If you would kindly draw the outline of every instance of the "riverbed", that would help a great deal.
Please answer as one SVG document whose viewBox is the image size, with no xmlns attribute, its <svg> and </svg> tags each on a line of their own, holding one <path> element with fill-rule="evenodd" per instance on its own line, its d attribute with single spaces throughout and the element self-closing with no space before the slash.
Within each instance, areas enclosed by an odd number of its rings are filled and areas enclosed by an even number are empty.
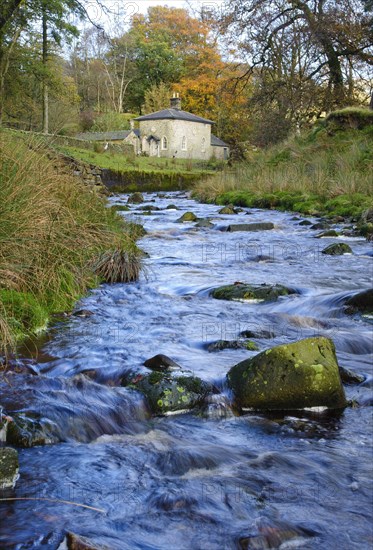
<svg viewBox="0 0 373 550">
<path fill-rule="evenodd" d="M 1 403 L 8 412 L 23 410 L 40 415 L 54 425 L 60 443 L 19 450 L 20 477 L 10 498 L 25 499 L 0 502 L 0 548 L 21 550 L 39 548 L 58 549 L 68 530 L 114 550 L 213 550 L 287 548 L 358 550 L 370 549 L 373 543 L 372 530 L 372 319 L 344 313 L 343 304 L 347 296 L 371 287 L 373 258 L 370 244 L 361 237 L 315 238 L 318 231 L 302 225 L 293 213 L 244 209 L 237 215 L 219 215 L 219 206 L 196 203 L 185 193 L 145 194 L 145 204 L 158 208 L 147 213 L 134 204 L 121 215 L 144 226 L 148 233 L 138 244 L 147 254 L 143 273 L 138 283 L 99 286 L 77 305 L 76 310 L 86 310 L 93 314 L 58 320 L 41 346 L 29 347 L 25 360 L 38 375 L 10 375 L 1 382 Z M 334 340 L 340 365 L 364 376 L 364 383 L 345 387 L 347 397 L 359 404 L 339 412 L 320 410 L 262 414 L 251 412 L 238 416 L 232 410 L 224 378 L 230 367 L 258 352 L 240 348 L 209 352 L 208 345 L 218 340 L 240 340 L 243 331 L 251 331 L 259 350 L 321 334 Z M 152 418 L 141 394 L 120 386 L 120 380 L 128 371 L 142 369 L 145 360 L 161 352 L 219 389 L 203 410 Z M 298 292 L 272 303 L 215 301 L 209 294 L 214 287 L 235 282 L 285 284 Z M 274 230 L 255 232 L 222 232 L 229 223 L 273 222 Z M 212 221 L 213 228 L 197 228 L 194 223 L 175 223 L 187 210 Z M 348 242 L 354 255 L 326 256 L 320 252 L 332 242 Z M 127 205 L 127 195 L 111 197 L 111 204 Z"/>
</svg>

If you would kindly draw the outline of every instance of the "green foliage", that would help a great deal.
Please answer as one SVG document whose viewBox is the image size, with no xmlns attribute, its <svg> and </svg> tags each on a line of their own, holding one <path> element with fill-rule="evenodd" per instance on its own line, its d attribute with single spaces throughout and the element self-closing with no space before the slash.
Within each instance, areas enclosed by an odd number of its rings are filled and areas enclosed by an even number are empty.
<svg viewBox="0 0 373 550">
<path fill-rule="evenodd" d="M 105 202 L 90 187 L 77 183 L 76 179 L 66 173 L 66 167 L 39 141 L 3 131 L 0 135 L 0 241 L 1 245 L 0 266 L 0 351 L 5 352 L 22 337 L 35 332 L 45 326 L 52 313 L 65 311 L 92 286 L 99 283 L 101 273 L 95 273 L 94 262 L 109 250 L 113 254 L 119 251 L 131 258 L 130 270 L 141 254 L 134 243 L 139 232 L 125 222 L 114 210 L 107 208 Z M 121 256 L 121 268 L 127 268 Z"/>
</svg>

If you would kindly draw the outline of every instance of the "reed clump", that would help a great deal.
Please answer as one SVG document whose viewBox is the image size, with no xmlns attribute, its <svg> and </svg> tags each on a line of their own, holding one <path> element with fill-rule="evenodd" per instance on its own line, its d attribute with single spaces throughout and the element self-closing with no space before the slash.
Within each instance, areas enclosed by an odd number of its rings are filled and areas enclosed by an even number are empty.
<svg viewBox="0 0 373 550">
<path fill-rule="evenodd" d="M 69 174 L 56 156 L 51 158 L 50 152 L 41 141 L 34 137 L 17 136 L 5 131 L 0 131 L 0 354 L 14 348 L 20 339 L 44 329 L 47 325 L 51 314 L 68 310 L 88 289 L 103 281 L 131 281 L 138 277 L 141 266 L 141 253 L 136 245 L 138 231 L 113 210 L 107 207 L 103 199 L 89 187 L 79 182 Z M 112 274 L 109 267 L 104 271 L 95 268 L 95 263 L 105 254 L 111 257 Z"/>
</svg>

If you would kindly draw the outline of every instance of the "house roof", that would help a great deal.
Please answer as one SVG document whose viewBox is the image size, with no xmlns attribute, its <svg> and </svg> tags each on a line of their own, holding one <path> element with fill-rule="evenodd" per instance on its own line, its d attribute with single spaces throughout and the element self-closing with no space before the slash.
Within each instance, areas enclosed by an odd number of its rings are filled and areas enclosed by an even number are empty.
<svg viewBox="0 0 373 550">
<path fill-rule="evenodd" d="M 215 135 L 211 134 L 211 146 L 225 147 L 229 147 L 229 145 Z"/>
<path fill-rule="evenodd" d="M 75 138 L 87 141 L 121 141 L 128 137 L 132 131 L 139 137 L 139 130 L 135 129 L 136 130 L 131 130 L 110 132 L 92 132 L 80 133 L 75 136 Z"/>
<path fill-rule="evenodd" d="M 203 118 L 188 112 L 177 109 L 169 108 L 136 118 L 135 120 L 139 121 L 156 120 L 162 120 L 166 119 L 175 120 L 182 120 L 186 121 L 202 123 L 207 124 L 214 124 L 214 122 L 208 119 Z"/>
</svg>

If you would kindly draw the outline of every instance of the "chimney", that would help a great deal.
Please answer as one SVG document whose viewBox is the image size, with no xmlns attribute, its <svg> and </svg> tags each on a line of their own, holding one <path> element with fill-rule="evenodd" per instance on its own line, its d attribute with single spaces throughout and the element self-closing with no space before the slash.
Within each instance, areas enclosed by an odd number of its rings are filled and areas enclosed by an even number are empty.
<svg viewBox="0 0 373 550">
<path fill-rule="evenodd" d="M 179 93 L 174 93 L 172 99 L 171 97 L 170 103 L 171 109 L 181 110 L 181 100 L 179 97 Z"/>
</svg>

